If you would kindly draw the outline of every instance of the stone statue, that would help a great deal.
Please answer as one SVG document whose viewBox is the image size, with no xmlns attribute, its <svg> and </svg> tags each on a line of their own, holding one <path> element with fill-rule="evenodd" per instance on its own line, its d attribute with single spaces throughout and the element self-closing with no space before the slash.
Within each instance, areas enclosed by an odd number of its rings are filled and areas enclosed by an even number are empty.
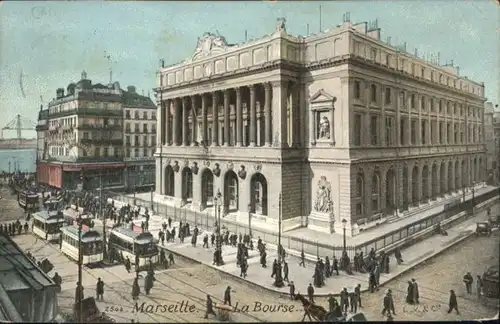
<svg viewBox="0 0 500 324">
<path fill-rule="evenodd" d="M 330 123 L 327 117 L 325 116 L 323 116 L 319 124 L 319 138 L 331 139 L 330 138 Z"/>
<path fill-rule="evenodd" d="M 286 19 L 283 17 L 277 19 L 276 30 L 278 32 L 283 31 L 281 30 L 286 31 Z"/>
<path fill-rule="evenodd" d="M 208 32 L 205 32 L 198 40 L 197 44 L 193 58 L 200 56 L 205 56 L 210 53 L 212 49 L 217 48 L 224 48 L 229 46 L 225 38 L 225 37 Z"/>
<path fill-rule="evenodd" d="M 321 176 L 321 178 L 318 182 L 318 186 L 315 203 L 314 204 L 314 210 L 318 212 L 327 213 L 331 212 L 333 208 L 333 202 L 331 198 L 331 184 L 327 181 L 325 176 Z"/>
</svg>

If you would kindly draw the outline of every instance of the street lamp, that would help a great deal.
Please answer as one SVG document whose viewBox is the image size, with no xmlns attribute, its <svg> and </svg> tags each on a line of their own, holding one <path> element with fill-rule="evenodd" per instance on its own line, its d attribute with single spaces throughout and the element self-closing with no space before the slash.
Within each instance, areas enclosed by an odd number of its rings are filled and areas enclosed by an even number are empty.
<svg viewBox="0 0 500 324">
<path fill-rule="evenodd" d="M 252 219 L 251 212 L 252 205 L 250 202 L 248 205 L 248 219 L 249 233 L 250 237 L 252 237 L 251 222 L 251 217 Z"/>
<path fill-rule="evenodd" d="M 218 191 L 215 198 L 214 197 L 215 204 L 215 208 L 217 227 L 216 229 L 217 233 L 216 241 L 215 262 L 218 267 L 219 266 L 224 264 L 222 256 L 222 252 L 221 231 L 221 221 L 220 223 L 221 213 L 222 195 L 220 191 L 220 189 L 218 189 Z"/>
<path fill-rule="evenodd" d="M 346 227 L 347 221 L 344 217 L 344 219 L 342 219 L 343 229 L 343 251 L 345 254 L 346 250 Z"/>
<path fill-rule="evenodd" d="M 78 306 L 78 321 L 83 322 L 83 297 L 82 294 L 83 294 L 82 271 L 83 258 L 82 251 L 82 240 L 81 242 L 83 224 L 82 220 L 81 213 L 78 208 L 78 204 L 77 203 L 78 217 L 78 235 L 79 239 L 78 244 L 78 281 L 76 289 L 76 298 L 75 302 Z M 75 309 L 76 311 L 76 306 Z"/>
<path fill-rule="evenodd" d="M 279 210 L 278 231 L 278 261 L 275 278 L 274 286 L 279 287 L 283 287 L 284 283 L 282 278 L 281 257 L 282 250 L 281 243 L 281 238 L 282 216 L 282 195 L 280 191 L 279 198 Z"/>
</svg>

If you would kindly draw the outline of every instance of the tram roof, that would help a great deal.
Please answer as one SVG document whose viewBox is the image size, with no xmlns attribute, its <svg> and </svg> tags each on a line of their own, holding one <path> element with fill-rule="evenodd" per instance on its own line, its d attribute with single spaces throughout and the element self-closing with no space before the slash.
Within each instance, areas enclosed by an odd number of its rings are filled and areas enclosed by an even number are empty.
<svg viewBox="0 0 500 324">
<path fill-rule="evenodd" d="M 112 232 L 114 232 L 120 236 L 134 240 L 134 242 L 141 244 L 142 243 L 148 243 L 152 241 L 154 241 L 154 239 L 153 235 L 149 232 L 136 232 L 124 226 L 119 226 L 112 229 Z"/>
<path fill-rule="evenodd" d="M 47 222 L 52 222 L 63 221 L 63 218 L 58 215 L 58 211 L 51 211 L 44 210 L 37 212 L 32 216 L 40 218 L 46 221 Z"/>
<path fill-rule="evenodd" d="M 102 241 L 102 239 L 100 233 L 94 230 L 82 227 L 82 242 Z M 69 234 L 75 238 L 79 237 L 78 233 L 79 231 L 78 227 L 74 226 L 66 226 L 68 227 L 64 227 L 60 230 Z"/>
<path fill-rule="evenodd" d="M 64 216 L 69 217 L 76 219 L 80 217 L 84 219 L 89 217 L 90 216 L 86 213 L 81 213 L 83 214 L 79 215 L 79 212 L 71 208 L 67 208 L 69 209 L 65 209 L 62 211 Z"/>
</svg>

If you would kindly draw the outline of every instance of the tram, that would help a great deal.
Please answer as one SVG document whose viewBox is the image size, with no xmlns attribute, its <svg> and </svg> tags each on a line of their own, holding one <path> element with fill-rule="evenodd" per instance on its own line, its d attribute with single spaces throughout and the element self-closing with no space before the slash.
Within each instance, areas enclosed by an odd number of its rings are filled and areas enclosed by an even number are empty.
<svg viewBox="0 0 500 324">
<path fill-rule="evenodd" d="M 33 214 L 32 227 L 32 233 L 48 241 L 55 241 L 59 239 L 60 232 L 60 228 L 65 224 L 63 216 L 61 212 L 55 211 L 47 211 L 43 210 L 45 211 L 40 211 Z"/>
<path fill-rule="evenodd" d="M 83 225 L 82 228 L 81 238 L 82 258 L 83 265 L 94 264 L 99 263 L 103 261 L 103 240 L 99 232 L 91 229 L 87 226 Z M 79 230 L 77 226 L 69 226 L 61 228 L 62 242 L 60 251 L 73 260 L 78 261 L 78 252 L 80 240 L 79 239 Z"/>
<path fill-rule="evenodd" d="M 39 203 L 40 199 L 37 193 L 24 190 L 18 192 L 17 198 L 19 206 L 25 210 L 26 211 L 38 211 L 39 207 Z"/>
<path fill-rule="evenodd" d="M 136 265 L 136 255 L 138 259 L 138 268 L 140 269 L 149 266 L 149 260 L 153 263 L 158 263 L 158 253 L 157 242 L 150 232 L 142 232 L 136 228 L 136 230 L 123 226 L 116 226 L 111 230 L 108 242 L 108 251 L 117 255 L 124 259 L 128 257 L 132 264 Z"/>
<path fill-rule="evenodd" d="M 94 225 L 90 215 L 82 211 L 83 209 L 79 211 L 77 211 L 73 208 L 68 208 L 62 211 L 63 215 L 65 221 L 68 226 L 77 225 L 78 220 L 81 218 L 83 224 L 90 227 L 91 229 Z"/>
</svg>

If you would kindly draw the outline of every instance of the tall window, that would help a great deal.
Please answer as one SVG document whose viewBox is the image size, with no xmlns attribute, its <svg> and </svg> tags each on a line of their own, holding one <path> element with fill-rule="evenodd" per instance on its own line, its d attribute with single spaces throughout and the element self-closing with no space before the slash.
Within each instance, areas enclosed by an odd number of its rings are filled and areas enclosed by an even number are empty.
<svg viewBox="0 0 500 324">
<path fill-rule="evenodd" d="M 385 88 L 385 104 L 387 105 L 391 104 L 391 89 L 389 88 Z"/>
<path fill-rule="evenodd" d="M 237 180 L 235 177 L 231 177 L 228 184 L 228 197 L 229 209 L 232 210 L 237 208 L 238 188 Z M 256 182 L 256 191 L 259 190 L 259 197 L 261 197 L 262 193 L 262 186 L 260 182 Z"/>
<path fill-rule="evenodd" d="M 148 119 L 148 115 L 147 111 L 144 111 L 143 114 L 143 119 L 146 119 L 144 120 Z"/>
<path fill-rule="evenodd" d="M 361 114 L 355 114 L 354 117 L 354 145 L 357 146 L 361 146 L 362 130 L 362 118 Z"/>
<path fill-rule="evenodd" d="M 363 177 L 362 175 L 358 175 L 356 179 L 356 196 L 358 201 L 356 204 L 356 214 L 358 215 L 362 215 L 364 210 L 363 206 L 364 202 L 364 184 Z"/>
<path fill-rule="evenodd" d="M 415 120 L 411 120 L 411 144 L 414 145 L 416 144 L 417 126 L 417 121 Z"/>
<path fill-rule="evenodd" d="M 458 142 L 458 137 L 459 133 L 458 130 L 458 126 L 456 123 L 454 126 L 454 143 L 452 144 L 457 144 Z"/>
<path fill-rule="evenodd" d="M 445 131 L 445 127 L 443 122 L 440 122 L 439 125 L 439 142 L 440 144 L 444 144 Z"/>
<path fill-rule="evenodd" d="M 386 117 L 385 123 L 386 133 L 386 145 L 388 146 L 392 146 L 394 145 L 393 140 L 394 136 L 393 131 L 394 124 L 393 121 L 393 117 Z"/>
<path fill-rule="evenodd" d="M 380 181 L 378 174 L 374 174 L 372 178 L 372 212 L 374 213 L 378 213 L 380 209 L 379 203 L 380 185 Z"/>
<path fill-rule="evenodd" d="M 371 141 L 371 145 L 377 145 L 379 141 L 378 140 L 378 116 L 371 116 L 370 119 L 370 129 Z"/>
<path fill-rule="evenodd" d="M 389 68 L 390 66 L 391 55 L 387 54 L 389 55 L 386 55 L 386 64 Z"/>
<path fill-rule="evenodd" d="M 426 145 L 427 143 L 426 137 L 427 135 L 426 128 L 427 130 L 427 121 L 423 120 L 421 122 L 421 139 L 422 145 Z"/>
<path fill-rule="evenodd" d="M 407 143 L 406 135 L 407 127 L 407 122 L 406 118 L 400 118 L 400 145 L 406 145 Z"/>
<path fill-rule="evenodd" d="M 415 94 L 411 94 L 410 101 L 410 105 L 411 109 L 415 109 L 416 108 L 415 101 L 416 103 L 416 98 Z"/>
<path fill-rule="evenodd" d="M 443 104 L 442 100 L 439 100 L 439 113 L 442 113 L 443 111 Z"/>
<path fill-rule="evenodd" d="M 361 95 L 361 90 L 360 88 L 361 86 L 359 81 L 354 81 L 354 98 L 359 99 L 360 99 Z"/>
<path fill-rule="evenodd" d="M 437 135 L 437 121 L 432 121 L 431 124 L 431 132 L 430 137 L 429 144 L 432 144 L 437 142 L 436 140 L 438 136 Z"/>
<path fill-rule="evenodd" d="M 425 97 L 423 95 L 420 99 L 420 109 L 423 111 L 427 110 L 426 109 L 425 101 Z"/>
<path fill-rule="evenodd" d="M 143 126 L 143 131 L 144 133 L 148 132 L 148 127 L 147 123 L 144 123 Z"/>
<path fill-rule="evenodd" d="M 370 88 L 371 92 L 370 90 L 371 100 L 373 102 L 377 102 L 377 98 L 376 87 L 373 83 Z"/>
<path fill-rule="evenodd" d="M 374 48 L 372 48 L 371 51 L 371 59 L 375 61 L 376 59 L 377 54 L 377 50 Z"/>
</svg>

